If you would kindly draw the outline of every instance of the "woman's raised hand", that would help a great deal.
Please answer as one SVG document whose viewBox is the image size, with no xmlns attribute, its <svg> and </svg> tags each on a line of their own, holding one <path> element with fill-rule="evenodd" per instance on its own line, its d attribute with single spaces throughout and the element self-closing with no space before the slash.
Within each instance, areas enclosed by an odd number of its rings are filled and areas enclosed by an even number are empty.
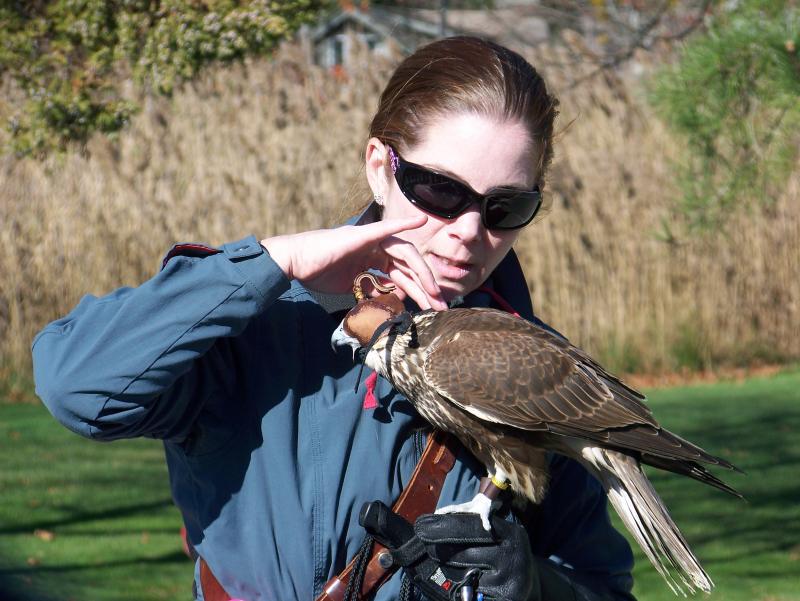
<svg viewBox="0 0 800 601">
<path fill-rule="evenodd" d="M 369 224 L 311 231 L 268 238 L 260 242 L 290 279 L 296 279 L 308 288 L 321 292 L 342 293 L 351 290 L 355 276 L 368 269 L 376 269 L 388 275 L 397 288 L 396 292 L 402 297 L 407 295 L 422 309 L 444 310 L 448 307 L 429 267 L 412 243 L 398 238 L 395 234 L 423 226 L 428 216 L 420 215 L 414 217 L 384 220 Z"/>
</svg>

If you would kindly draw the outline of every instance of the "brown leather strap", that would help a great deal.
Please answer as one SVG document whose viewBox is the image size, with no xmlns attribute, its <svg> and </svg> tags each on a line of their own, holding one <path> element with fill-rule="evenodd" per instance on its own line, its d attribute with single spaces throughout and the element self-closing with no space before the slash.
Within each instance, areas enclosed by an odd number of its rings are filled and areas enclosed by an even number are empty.
<svg viewBox="0 0 800 601">
<path fill-rule="evenodd" d="M 455 463 L 455 440 L 444 432 L 434 431 L 429 438 L 428 443 L 409 482 L 393 506 L 393 511 L 412 523 L 421 515 L 435 510 L 445 478 Z M 366 571 L 360 597 L 366 598 L 384 583 L 397 567 L 384 568 L 380 564 L 380 555 L 388 550 L 375 542 Z M 354 558 L 342 572 L 327 582 L 321 594 L 315 601 L 342 601 L 356 558 Z M 205 601 L 230 601 L 230 597 L 216 579 L 204 560 L 200 558 L 200 580 Z"/>
<path fill-rule="evenodd" d="M 199 557 L 200 577 L 200 582 L 203 594 L 204 601 L 231 601 L 231 596 L 227 594 L 222 586 L 215 577 L 205 561 Z"/>
<path fill-rule="evenodd" d="M 393 511 L 412 523 L 421 515 L 435 510 L 447 474 L 452 468 L 455 461 L 455 443 L 453 438 L 441 431 L 434 431 L 409 483 L 393 506 Z M 367 566 L 360 597 L 366 598 L 384 583 L 397 567 L 384 568 L 380 564 L 380 555 L 388 550 L 376 542 L 373 546 L 373 551 Z M 328 581 L 317 601 L 341 601 L 357 558 L 354 558 L 342 573 Z"/>
</svg>

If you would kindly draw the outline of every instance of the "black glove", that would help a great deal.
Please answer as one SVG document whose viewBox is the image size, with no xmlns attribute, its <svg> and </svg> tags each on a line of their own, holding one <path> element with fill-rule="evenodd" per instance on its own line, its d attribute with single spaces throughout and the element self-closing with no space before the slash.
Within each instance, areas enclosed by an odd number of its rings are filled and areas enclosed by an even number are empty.
<svg viewBox="0 0 800 601">
<path fill-rule="evenodd" d="M 460 598 L 460 589 L 465 586 L 472 586 L 475 592 L 482 592 L 486 601 L 534 601 L 539 590 L 537 565 L 532 556 L 526 531 L 523 527 L 493 516 L 491 520 L 492 532 L 486 532 L 478 515 L 465 513 L 420 516 L 413 526 L 378 501 L 363 506 L 359 521 L 369 534 L 389 549 L 394 563 L 403 566 L 414 584 L 432 601 L 447 601 Z"/>
</svg>

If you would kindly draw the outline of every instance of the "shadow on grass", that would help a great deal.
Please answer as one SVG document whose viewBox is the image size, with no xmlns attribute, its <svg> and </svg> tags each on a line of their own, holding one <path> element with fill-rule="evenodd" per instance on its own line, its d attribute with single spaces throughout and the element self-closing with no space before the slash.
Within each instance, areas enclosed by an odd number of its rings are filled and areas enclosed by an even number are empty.
<svg viewBox="0 0 800 601">
<path fill-rule="evenodd" d="M 21 586 L 7 583 L 0 580 L 0 597 L 4 601 L 64 601 L 62 597 L 56 597 L 38 590 L 33 592 L 28 590 L 22 590 Z"/>
<path fill-rule="evenodd" d="M 0 590 L 2 590 L 2 579 L 10 576 L 46 574 L 56 574 L 70 572 L 78 572 L 84 570 L 93 570 L 109 568 L 170 563 L 178 563 L 185 564 L 189 561 L 186 555 L 181 551 L 173 551 L 157 557 L 133 557 L 128 559 L 103 562 L 93 562 L 89 564 L 65 564 L 49 566 L 38 566 L 0 569 Z"/>
<path fill-rule="evenodd" d="M 32 522 L 17 524 L 11 527 L 0 528 L 0 535 L 17 534 L 23 534 L 31 532 L 36 529 L 52 529 L 60 527 L 101 520 L 128 517 L 146 512 L 146 511 L 170 507 L 174 504 L 170 498 L 164 500 L 148 503 L 118 507 L 101 511 L 85 511 L 83 507 L 79 508 L 61 505 L 54 505 L 54 509 L 70 511 L 75 512 L 68 517 L 52 520 L 39 520 Z"/>
<path fill-rule="evenodd" d="M 50 566 L 38 566 L 6 568 L 0 568 L 0 601 L 71 601 L 77 598 L 73 595 L 65 596 L 62 590 L 66 577 L 70 575 L 73 582 L 87 575 L 91 581 L 97 570 L 149 566 L 160 567 L 170 564 L 187 564 L 187 557 L 180 551 L 174 551 L 155 557 L 133 557 L 128 559 L 86 564 L 65 564 Z M 59 592 L 56 593 L 47 592 L 51 589 Z"/>
<path fill-rule="evenodd" d="M 0 557 L 0 601 L 63 601 L 77 598 L 73 596 L 64 596 L 63 587 L 85 579 L 94 580 L 98 571 L 149 566 L 154 567 L 182 564 L 189 565 L 186 555 L 180 549 L 152 557 L 133 556 L 122 560 L 76 562 L 53 565 L 17 565 Z M 84 505 L 53 505 L 53 509 L 69 514 L 57 519 L 42 519 L 19 522 L 0 528 L 0 536 L 29 534 L 37 530 L 55 530 L 63 532 L 65 528 L 73 527 L 67 536 L 92 534 L 93 527 L 102 530 L 93 536 L 112 535 L 107 529 L 102 529 L 96 522 L 120 520 L 146 515 L 173 506 L 171 498 L 165 498 L 157 501 L 119 506 L 90 512 Z M 74 527 L 83 525 L 89 528 L 88 532 L 75 532 Z M 142 528 L 133 528 L 123 532 L 141 532 Z M 152 534 L 159 530 L 151 527 L 146 530 Z M 178 533 L 176 528 L 172 533 L 177 541 Z M 121 534 L 118 528 L 113 536 Z"/>
</svg>

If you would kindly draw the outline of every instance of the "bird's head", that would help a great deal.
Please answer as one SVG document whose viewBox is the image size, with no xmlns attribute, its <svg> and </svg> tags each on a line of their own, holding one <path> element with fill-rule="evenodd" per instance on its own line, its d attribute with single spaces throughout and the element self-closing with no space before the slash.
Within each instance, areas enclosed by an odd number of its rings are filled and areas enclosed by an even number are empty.
<svg viewBox="0 0 800 601">
<path fill-rule="evenodd" d="M 355 357 L 380 373 L 386 374 L 384 367 L 388 359 L 383 352 L 393 338 L 392 334 L 406 334 L 413 323 L 413 318 L 396 295 L 390 293 L 360 301 L 354 308 L 350 310 L 333 334 L 331 340 L 333 348 L 348 346 L 352 348 Z"/>
</svg>

